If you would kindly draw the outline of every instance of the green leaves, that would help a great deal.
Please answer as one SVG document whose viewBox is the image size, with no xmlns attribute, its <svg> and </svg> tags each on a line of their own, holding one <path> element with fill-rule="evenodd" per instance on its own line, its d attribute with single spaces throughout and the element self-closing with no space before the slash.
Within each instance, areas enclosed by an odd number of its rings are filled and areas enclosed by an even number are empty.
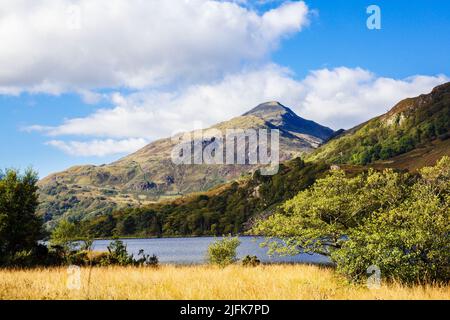
<svg viewBox="0 0 450 320">
<path fill-rule="evenodd" d="M 381 173 L 371 170 L 366 174 L 359 175 L 355 177 L 349 177 L 341 170 L 335 170 L 328 176 L 319 180 L 309 189 L 301 192 L 282 206 L 281 211 L 265 221 L 261 221 L 254 229 L 255 233 L 283 239 L 287 243 L 300 248 L 305 252 L 318 252 L 328 255 L 334 250 L 341 247 L 341 244 L 349 229 L 356 227 L 368 216 L 373 212 L 401 200 L 404 196 L 403 177 L 391 170 L 387 170 Z M 291 238 L 287 242 L 286 237 Z"/>
<path fill-rule="evenodd" d="M 61 246 L 68 250 L 73 249 L 71 248 L 75 246 L 73 242 L 79 237 L 79 228 L 73 223 L 63 219 L 58 224 L 52 232 L 50 238 L 50 244 L 55 245 Z"/>
<path fill-rule="evenodd" d="M 414 192 L 409 200 L 397 207 L 372 215 L 362 226 L 349 231 L 349 240 L 344 243 L 342 249 L 334 253 L 332 257 L 337 262 L 338 270 L 342 273 L 352 278 L 358 278 L 369 265 L 376 265 L 380 267 L 383 276 L 389 278 L 395 278 L 404 282 L 427 281 L 448 281 L 450 277 L 449 265 L 450 261 L 450 222 L 448 202 L 441 202 L 437 196 L 428 189 L 423 189 L 420 193 Z M 419 188 L 416 184 L 413 188 Z"/>
<path fill-rule="evenodd" d="M 314 185 L 285 203 L 280 211 L 266 220 L 258 222 L 254 229 L 255 233 L 266 235 L 268 239 L 266 244 L 272 252 L 283 254 L 295 254 L 301 252 L 319 253 L 330 256 L 337 266 L 338 271 L 352 279 L 359 280 L 366 276 L 366 269 L 373 264 L 381 268 L 382 276 L 409 282 L 420 280 L 438 280 L 447 281 L 450 277 L 450 157 L 444 157 L 433 167 L 421 169 L 421 177 L 413 179 L 407 174 L 403 174 L 388 170 L 377 172 L 372 170 L 354 177 L 349 177 L 341 170 L 333 171 L 328 177 L 317 180 Z"/>
<path fill-rule="evenodd" d="M 239 239 L 236 237 L 227 236 L 220 240 L 217 240 L 208 246 L 207 258 L 209 263 L 218 265 L 224 267 L 235 262 L 236 260 L 236 250 L 240 243 Z"/>
<path fill-rule="evenodd" d="M 16 170 L 10 169 L 0 175 L 0 264 L 5 263 L 18 252 L 27 252 L 37 245 L 37 242 L 42 235 L 42 221 L 35 215 L 35 211 L 38 204 L 37 188 L 36 184 L 38 179 L 37 174 L 30 169 L 21 174 Z"/>
</svg>

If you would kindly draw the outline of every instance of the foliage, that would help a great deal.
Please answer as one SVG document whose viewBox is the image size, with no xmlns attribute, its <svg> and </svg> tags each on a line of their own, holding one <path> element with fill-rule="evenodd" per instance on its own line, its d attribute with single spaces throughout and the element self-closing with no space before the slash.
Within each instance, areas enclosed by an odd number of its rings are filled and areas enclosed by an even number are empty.
<svg viewBox="0 0 450 320">
<path fill-rule="evenodd" d="M 261 261 L 255 255 L 251 256 L 250 255 L 246 255 L 242 260 L 242 264 L 243 266 L 254 267 L 260 265 Z"/>
<path fill-rule="evenodd" d="M 209 263 L 217 265 L 224 267 L 235 262 L 236 260 L 236 250 L 240 243 L 239 238 L 235 237 L 228 236 L 216 241 L 209 245 L 207 253 L 207 258 Z"/>
<path fill-rule="evenodd" d="M 287 201 L 282 210 L 265 221 L 261 221 L 255 226 L 254 231 L 268 236 L 267 244 L 273 252 L 284 254 L 295 254 L 301 252 L 318 253 L 328 255 L 336 264 L 339 271 L 355 281 L 365 276 L 366 269 L 372 265 L 377 265 L 385 278 L 394 278 L 408 282 L 424 280 L 445 281 L 450 280 L 449 272 L 450 250 L 450 157 L 444 157 L 433 167 L 422 169 L 419 176 L 415 177 L 389 170 L 380 173 L 372 170 L 354 177 L 349 177 L 339 170 L 324 179 L 320 179 L 309 189 L 301 192 L 291 200 Z"/>
<path fill-rule="evenodd" d="M 119 266 L 133 265 L 137 266 L 140 265 L 157 266 L 159 261 L 156 255 L 146 255 L 142 249 L 138 253 L 139 258 L 135 259 L 133 254 L 128 254 L 126 245 L 120 240 L 116 239 L 109 244 L 107 248 L 109 253 L 103 257 L 100 263 L 102 265 L 121 265 Z"/>
<path fill-rule="evenodd" d="M 408 178 L 390 169 L 381 172 L 377 172 L 371 169 L 366 173 L 353 177 L 349 177 L 341 170 L 332 171 L 330 175 L 317 181 L 311 188 L 301 192 L 282 206 L 280 211 L 267 219 L 259 222 L 253 230 L 255 233 L 277 238 L 283 241 L 269 241 L 268 244 L 272 252 L 276 251 L 283 254 L 296 254 L 300 252 L 317 253 L 329 256 L 333 250 L 340 249 L 349 230 L 359 225 L 365 218 L 375 211 L 401 202 L 405 196 L 404 183 Z"/>
<path fill-rule="evenodd" d="M 0 173 L 0 265 L 5 264 L 10 264 L 14 265 L 22 262 L 29 264 L 34 260 L 34 255 L 37 251 L 38 241 L 42 235 L 42 221 L 34 214 L 38 204 L 37 189 L 36 184 L 38 180 L 37 174 L 30 169 L 23 174 L 16 170 L 9 169 L 4 173 Z"/>
<path fill-rule="evenodd" d="M 397 206 L 375 212 L 361 226 L 349 231 L 349 240 L 345 242 L 341 250 L 335 252 L 333 258 L 337 263 L 339 271 L 354 279 L 361 279 L 369 265 L 376 265 L 380 268 L 382 275 L 407 282 L 422 281 L 450 281 L 450 158 L 444 157 L 434 168 L 424 168 L 421 172 L 422 176 L 410 189 L 410 194 L 407 200 Z"/>
<path fill-rule="evenodd" d="M 135 264 L 140 265 L 145 265 L 150 266 L 157 267 L 159 263 L 159 261 L 158 257 L 154 254 L 150 255 L 152 256 L 145 254 L 145 253 L 143 249 L 141 249 L 137 255 L 141 257 L 136 260 L 135 259 Z"/>
<path fill-rule="evenodd" d="M 109 255 L 108 254 L 107 259 L 105 262 L 106 264 L 129 265 L 133 263 L 133 255 L 129 255 L 127 251 L 126 245 L 121 241 L 119 240 L 113 240 L 107 247 Z"/>
<path fill-rule="evenodd" d="M 54 246 L 60 246 L 67 250 L 74 249 L 76 246 L 75 239 L 76 241 L 79 234 L 79 230 L 75 224 L 65 219 L 60 221 L 56 227 L 52 232 L 50 238 L 50 244 Z"/>
</svg>

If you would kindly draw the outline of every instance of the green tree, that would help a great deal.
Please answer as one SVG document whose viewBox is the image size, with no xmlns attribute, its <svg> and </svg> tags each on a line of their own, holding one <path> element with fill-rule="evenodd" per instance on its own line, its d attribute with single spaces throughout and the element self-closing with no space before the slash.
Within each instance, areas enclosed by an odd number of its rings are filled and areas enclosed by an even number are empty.
<svg viewBox="0 0 450 320">
<path fill-rule="evenodd" d="M 54 246 L 61 246 L 64 250 L 68 251 L 73 250 L 76 246 L 75 240 L 80 240 L 80 233 L 79 228 L 76 224 L 65 219 L 62 219 L 58 224 L 52 232 L 50 238 L 50 244 Z"/>
<path fill-rule="evenodd" d="M 209 245 L 207 253 L 207 258 L 209 263 L 218 265 L 224 267 L 235 262 L 236 260 L 236 250 L 240 243 L 239 238 L 235 237 L 228 236 L 216 241 Z"/>
<path fill-rule="evenodd" d="M 370 216 L 364 224 L 350 231 L 348 235 L 349 240 L 344 243 L 341 250 L 335 251 L 332 256 L 338 267 L 338 271 L 352 279 L 358 280 L 365 276 L 366 270 L 370 265 L 377 265 L 380 269 L 382 276 L 389 278 L 394 278 L 405 282 L 428 281 L 450 281 L 450 158 L 445 157 L 434 167 L 425 168 L 421 170 L 422 177 L 412 186 L 410 195 L 406 201 L 390 209 L 377 212 Z"/>
<path fill-rule="evenodd" d="M 300 193 L 282 206 L 280 211 L 267 219 L 258 222 L 253 229 L 255 233 L 269 236 L 266 243 L 272 253 L 276 252 L 282 254 L 296 254 L 300 252 L 317 253 L 329 256 L 331 252 L 341 247 L 350 229 L 360 225 L 366 217 L 378 209 L 387 207 L 402 200 L 405 196 L 404 183 L 406 177 L 391 170 L 380 172 L 373 171 L 353 177 L 347 177 L 343 170 L 332 171 L 330 175 L 322 179 L 318 179 L 312 187 Z M 272 241 L 272 237 L 278 240 Z"/>
<path fill-rule="evenodd" d="M 135 233 L 136 229 L 136 223 L 133 215 L 125 215 L 124 219 L 119 222 L 116 227 L 116 233 L 120 235 L 132 235 Z"/>
<path fill-rule="evenodd" d="M 31 254 L 31 251 L 37 247 L 37 242 L 42 236 L 42 220 L 34 214 L 38 205 L 37 185 L 38 177 L 36 173 L 30 169 L 26 170 L 23 174 L 16 170 L 9 169 L 4 173 L 0 174 L 0 264 L 13 262 L 16 255 L 21 256 Z"/>
<path fill-rule="evenodd" d="M 334 172 L 326 178 L 318 180 L 311 188 L 300 193 L 284 205 L 282 211 L 277 213 L 267 220 L 258 222 L 254 231 L 269 237 L 267 243 L 273 251 L 284 254 L 295 254 L 299 252 L 313 252 L 328 255 L 337 266 L 339 272 L 354 280 L 361 280 L 365 275 L 368 267 L 374 265 L 379 267 L 384 277 L 398 279 L 405 282 L 424 281 L 450 281 L 450 157 L 444 157 L 435 166 L 422 169 L 419 176 L 415 178 L 388 170 L 381 172 L 370 171 L 355 177 L 348 177 L 341 171 Z"/>
</svg>

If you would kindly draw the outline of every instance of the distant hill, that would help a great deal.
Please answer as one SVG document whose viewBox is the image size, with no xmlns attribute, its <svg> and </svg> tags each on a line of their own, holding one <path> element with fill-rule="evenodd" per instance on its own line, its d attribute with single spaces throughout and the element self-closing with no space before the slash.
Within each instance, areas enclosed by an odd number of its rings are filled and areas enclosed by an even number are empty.
<svg viewBox="0 0 450 320">
<path fill-rule="evenodd" d="M 437 157 L 450 154 L 449 145 L 446 141 L 450 136 L 450 82 L 433 89 L 431 93 L 405 99 L 396 104 L 389 112 L 339 134 L 306 157 L 309 161 L 323 160 L 330 163 L 364 165 L 371 164 L 378 167 L 389 166 L 407 169 L 416 169 L 424 165 L 434 163 Z"/>
<path fill-rule="evenodd" d="M 171 152 L 176 143 L 170 138 L 166 138 L 151 143 L 138 151 L 110 164 L 99 166 L 77 166 L 49 176 L 39 182 L 41 204 L 38 212 L 49 222 L 64 216 L 75 219 L 88 218 L 107 213 L 118 208 L 145 205 L 166 199 L 171 199 L 193 192 L 205 191 L 219 184 L 238 178 L 255 170 L 259 166 L 247 165 L 175 165 L 171 159 Z M 333 130 L 297 116 L 292 110 L 277 102 L 269 102 L 258 105 L 243 115 L 210 127 L 221 130 L 230 129 L 280 129 L 280 161 L 285 161 L 311 152 L 334 134 Z M 204 140 L 201 144 L 208 145 L 211 141 Z"/>
</svg>

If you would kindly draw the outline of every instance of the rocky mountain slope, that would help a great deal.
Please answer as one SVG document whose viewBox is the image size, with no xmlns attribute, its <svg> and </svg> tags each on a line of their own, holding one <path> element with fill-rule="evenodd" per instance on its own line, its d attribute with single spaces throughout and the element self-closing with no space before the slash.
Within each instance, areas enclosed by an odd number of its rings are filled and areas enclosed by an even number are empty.
<svg viewBox="0 0 450 320">
<path fill-rule="evenodd" d="M 41 204 L 39 212 L 49 223 L 64 215 L 74 219 L 87 218 L 107 213 L 116 208 L 143 205 L 193 192 L 207 190 L 219 184 L 238 178 L 255 170 L 258 165 L 204 165 L 174 164 L 171 159 L 171 153 L 176 143 L 170 137 L 153 142 L 136 152 L 110 164 L 99 166 L 90 165 L 73 167 L 65 171 L 48 176 L 39 182 Z M 221 130 L 230 129 L 280 129 L 280 161 L 285 161 L 312 151 L 334 134 L 333 130 L 297 116 L 293 111 L 277 102 L 267 102 L 259 105 L 243 115 L 213 126 L 212 128 Z M 207 145 L 212 141 L 204 140 L 202 144 Z"/>
</svg>

